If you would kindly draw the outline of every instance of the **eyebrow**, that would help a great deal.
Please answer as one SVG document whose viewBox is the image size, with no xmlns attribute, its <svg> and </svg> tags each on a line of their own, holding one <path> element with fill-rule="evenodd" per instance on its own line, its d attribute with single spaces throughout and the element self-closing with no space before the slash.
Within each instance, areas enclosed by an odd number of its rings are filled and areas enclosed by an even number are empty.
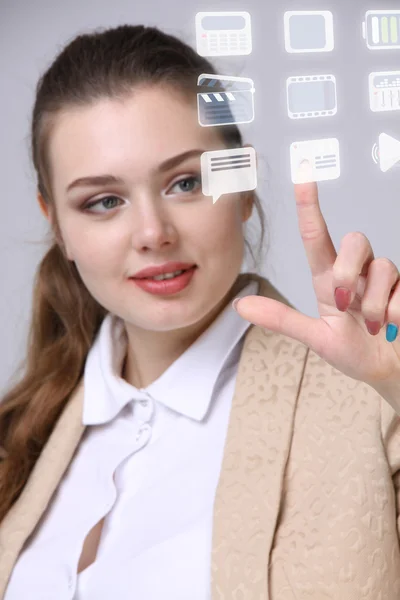
<svg viewBox="0 0 400 600">
<path fill-rule="evenodd" d="M 89 176 L 79 178 L 70 183 L 66 189 L 67 192 L 76 187 L 91 186 L 99 186 L 113 184 L 123 185 L 125 183 L 122 178 L 109 174 L 103 174 L 105 175 Z M 202 154 L 206 151 L 202 149 L 193 149 L 168 159 L 159 165 L 154 171 L 161 173 L 170 170 L 185 160 Z"/>
</svg>

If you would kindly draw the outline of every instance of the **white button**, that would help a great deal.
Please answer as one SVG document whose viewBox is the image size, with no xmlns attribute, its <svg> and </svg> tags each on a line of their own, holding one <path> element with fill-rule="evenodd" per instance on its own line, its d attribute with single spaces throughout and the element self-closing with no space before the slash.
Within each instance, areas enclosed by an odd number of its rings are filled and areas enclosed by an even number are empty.
<svg viewBox="0 0 400 600">
<path fill-rule="evenodd" d="M 141 437 L 146 433 L 151 431 L 151 426 L 147 425 L 149 424 L 143 424 L 139 429 L 136 436 L 136 441 L 138 442 Z"/>
<path fill-rule="evenodd" d="M 140 423 L 146 423 L 150 421 L 154 413 L 154 403 L 152 399 L 144 399 L 139 402 L 139 406 L 137 406 L 137 415 Z"/>
</svg>

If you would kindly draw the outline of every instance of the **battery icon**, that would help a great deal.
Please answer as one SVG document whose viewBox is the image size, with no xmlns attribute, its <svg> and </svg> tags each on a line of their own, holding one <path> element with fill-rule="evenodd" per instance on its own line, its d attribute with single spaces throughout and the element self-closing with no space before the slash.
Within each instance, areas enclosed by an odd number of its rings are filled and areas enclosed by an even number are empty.
<svg viewBox="0 0 400 600">
<path fill-rule="evenodd" d="M 363 26 L 363 36 L 366 40 L 368 48 L 376 50 L 393 49 L 400 49 L 400 10 L 376 10 L 367 12 Z"/>
</svg>

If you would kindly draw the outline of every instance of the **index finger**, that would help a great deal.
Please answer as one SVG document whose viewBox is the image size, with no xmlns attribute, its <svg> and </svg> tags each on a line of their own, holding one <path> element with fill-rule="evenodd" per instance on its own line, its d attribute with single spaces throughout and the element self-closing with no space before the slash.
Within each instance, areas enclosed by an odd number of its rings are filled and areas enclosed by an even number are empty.
<svg viewBox="0 0 400 600">
<path fill-rule="evenodd" d="M 325 272 L 332 267 L 337 257 L 336 251 L 328 230 L 326 222 L 321 211 L 318 193 L 318 187 L 316 182 L 295 184 L 295 194 L 299 228 L 301 236 L 313 277 Z"/>
</svg>

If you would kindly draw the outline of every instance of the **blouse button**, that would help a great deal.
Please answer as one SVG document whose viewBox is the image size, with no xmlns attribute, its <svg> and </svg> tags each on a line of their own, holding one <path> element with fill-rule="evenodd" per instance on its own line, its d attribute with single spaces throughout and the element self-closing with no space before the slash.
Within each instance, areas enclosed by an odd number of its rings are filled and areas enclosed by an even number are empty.
<svg viewBox="0 0 400 600">
<path fill-rule="evenodd" d="M 68 576 L 68 588 L 71 590 L 73 588 L 74 582 L 74 578 L 70 573 Z"/>
<path fill-rule="evenodd" d="M 145 424 L 146 425 L 141 426 L 138 431 L 136 437 L 136 442 L 138 442 L 144 434 L 151 431 L 151 427 L 149 425 Z"/>
<path fill-rule="evenodd" d="M 150 398 L 146 398 L 139 401 L 140 407 L 141 407 L 138 412 L 138 417 L 140 422 L 142 423 L 149 422 L 151 419 L 154 413 L 154 403 L 152 399 Z"/>
</svg>

